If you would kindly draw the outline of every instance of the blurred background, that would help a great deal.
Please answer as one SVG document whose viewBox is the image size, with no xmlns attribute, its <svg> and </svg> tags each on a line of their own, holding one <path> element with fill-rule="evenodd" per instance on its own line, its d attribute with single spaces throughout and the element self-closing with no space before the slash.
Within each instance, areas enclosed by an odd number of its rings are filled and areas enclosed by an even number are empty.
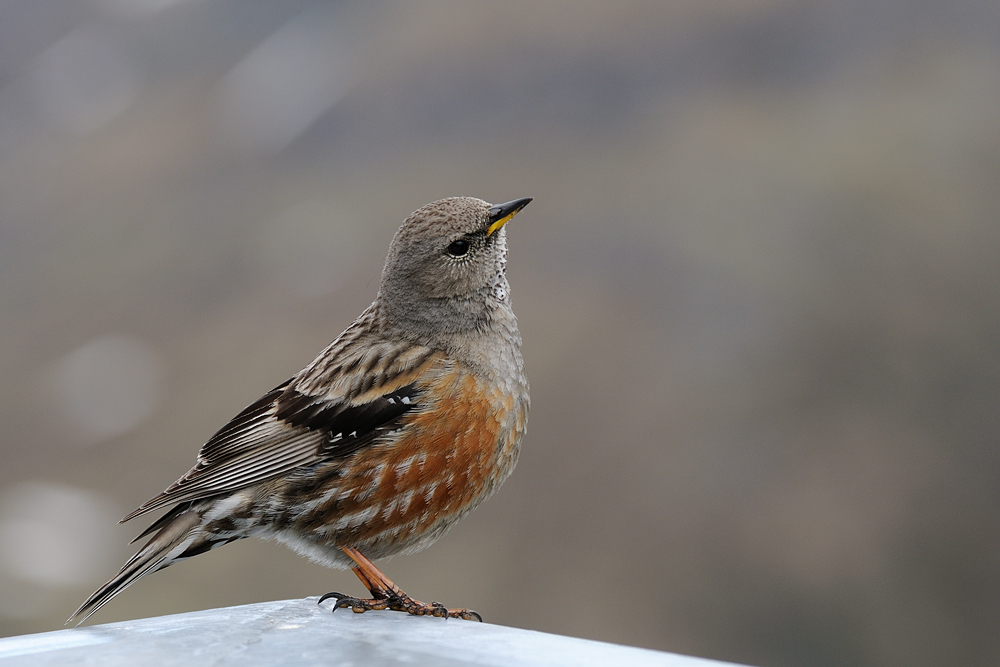
<svg viewBox="0 0 1000 667">
<path fill-rule="evenodd" d="M 204 0 L 4 1 L 0 12 L 0 634 L 57 630 L 85 596 L 119 569 L 145 520 L 118 527 L 115 521 L 188 470 L 201 444 L 240 409 L 302 367 L 372 301 L 388 242 L 401 220 L 424 202 L 465 194 L 499 202 L 531 195 L 536 201 L 509 226 L 509 273 L 532 389 L 532 413 L 519 467 L 501 491 L 430 550 L 385 564 L 385 570 L 414 597 L 476 608 L 490 622 L 760 665 L 996 665 L 1000 649 L 1000 4 L 990 0 L 574 2 L 335 2 Z M 101 622 L 344 590 L 363 592 L 351 573 L 325 570 L 274 544 L 246 539 L 141 580 L 91 620 Z"/>
</svg>

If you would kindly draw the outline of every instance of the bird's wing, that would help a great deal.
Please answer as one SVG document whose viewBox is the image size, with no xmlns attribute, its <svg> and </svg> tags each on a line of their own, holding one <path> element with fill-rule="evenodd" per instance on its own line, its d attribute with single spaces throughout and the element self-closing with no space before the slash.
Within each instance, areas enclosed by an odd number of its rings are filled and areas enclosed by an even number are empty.
<svg viewBox="0 0 1000 667">
<path fill-rule="evenodd" d="M 424 374 L 444 358 L 432 349 L 405 343 L 351 344 L 363 342 L 346 338 L 350 329 L 293 378 L 272 390 L 241 412 L 209 440 L 200 451 L 197 464 L 167 489 L 123 518 L 122 522 L 166 505 L 195 500 L 237 490 L 286 473 L 296 468 L 325 460 L 347 456 L 368 444 L 380 434 L 397 426 L 402 416 L 421 407 Z"/>
</svg>

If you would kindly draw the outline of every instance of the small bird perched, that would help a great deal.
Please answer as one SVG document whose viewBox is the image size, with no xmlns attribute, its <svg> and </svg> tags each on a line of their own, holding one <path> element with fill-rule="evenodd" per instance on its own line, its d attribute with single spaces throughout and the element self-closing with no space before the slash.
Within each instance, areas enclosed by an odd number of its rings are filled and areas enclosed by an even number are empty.
<svg viewBox="0 0 1000 667">
<path fill-rule="evenodd" d="M 252 536 L 275 539 L 316 562 L 335 568 L 351 567 L 373 597 L 365 600 L 331 592 L 319 599 L 336 598 L 333 609 L 348 607 L 357 612 L 388 609 L 416 614 L 483 620 L 475 611 L 419 602 L 406 595 L 369 560 L 422 550 L 438 539 L 457 521 L 491 495 L 510 474 L 517 459 L 529 408 L 529 393 L 505 271 L 507 252 L 505 224 L 532 200 L 525 198 L 494 206 L 477 198 L 440 199 L 417 210 L 402 223 L 390 246 L 377 296 L 371 306 L 309 365 L 238 414 L 202 447 L 195 466 L 161 493 L 123 518 L 122 522 L 168 505 L 175 505 L 134 540 L 154 536 L 110 580 L 90 596 L 70 618 L 90 616 L 142 576 L 230 542 Z"/>
</svg>

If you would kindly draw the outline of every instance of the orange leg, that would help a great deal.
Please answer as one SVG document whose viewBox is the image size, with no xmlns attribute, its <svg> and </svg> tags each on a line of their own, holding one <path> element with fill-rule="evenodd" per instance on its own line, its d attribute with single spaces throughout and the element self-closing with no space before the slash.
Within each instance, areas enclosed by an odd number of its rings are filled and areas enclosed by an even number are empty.
<svg viewBox="0 0 1000 667">
<path fill-rule="evenodd" d="M 406 595 L 367 558 L 360 551 L 353 547 L 345 547 L 341 550 L 350 557 L 356 564 L 353 568 L 354 572 L 376 599 L 387 599 L 393 595 Z"/>
<path fill-rule="evenodd" d="M 428 615 L 447 618 L 451 617 L 483 621 L 477 612 L 467 609 L 449 609 L 436 601 L 429 604 L 412 599 L 379 570 L 370 560 L 354 547 L 340 547 L 355 563 L 353 571 L 372 595 L 372 599 L 360 599 L 334 592 L 325 594 L 319 599 L 320 603 L 331 598 L 336 598 L 332 611 L 349 607 L 357 614 L 372 610 L 388 610 L 404 611 L 412 615 Z"/>
</svg>

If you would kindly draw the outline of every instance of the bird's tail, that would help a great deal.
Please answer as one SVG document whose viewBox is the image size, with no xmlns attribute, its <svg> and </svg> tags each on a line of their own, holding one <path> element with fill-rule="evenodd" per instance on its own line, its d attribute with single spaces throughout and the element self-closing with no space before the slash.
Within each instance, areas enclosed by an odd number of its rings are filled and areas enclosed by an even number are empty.
<svg viewBox="0 0 1000 667">
<path fill-rule="evenodd" d="M 143 576 L 164 568 L 178 561 L 205 551 L 216 545 L 213 537 L 202 530 L 204 513 L 209 508 L 205 505 L 186 503 L 176 507 L 153 524 L 136 539 L 140 539 L 151 533 L 156 533 L 121 569 L 118 574 L 92 594 L 73 614 L 67 621 L 68 623 L 81 616 L 78 625 Z"/>
</svg>

